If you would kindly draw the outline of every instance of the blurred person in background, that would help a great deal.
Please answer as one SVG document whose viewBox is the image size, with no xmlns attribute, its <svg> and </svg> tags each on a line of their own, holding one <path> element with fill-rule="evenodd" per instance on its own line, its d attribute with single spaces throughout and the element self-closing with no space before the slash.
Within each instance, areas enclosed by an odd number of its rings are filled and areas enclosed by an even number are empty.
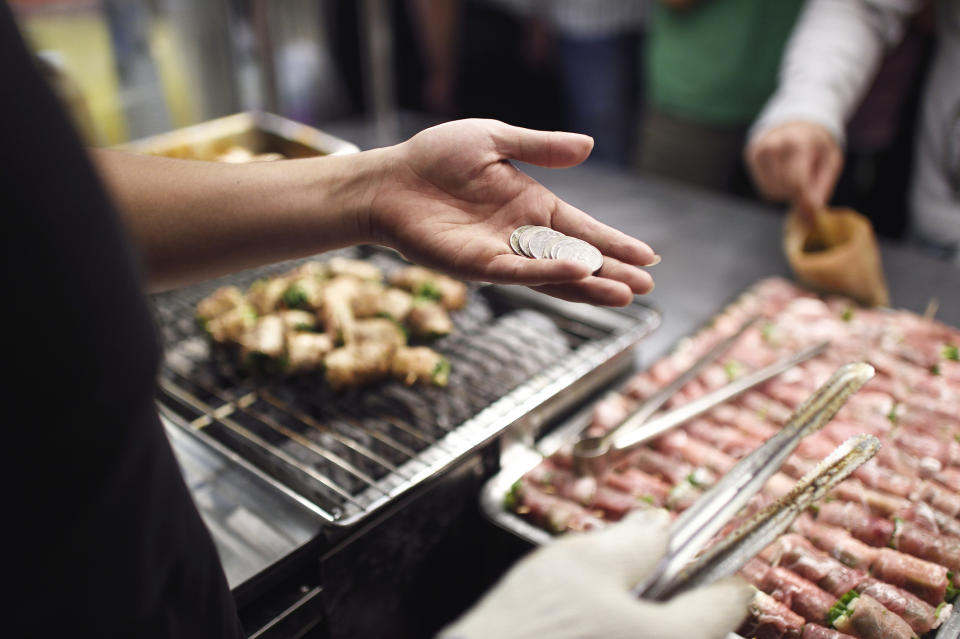
<svg viewBox="0 0 960 639">
<path fill-rule="evenodd" d="M 782 52 L 804 0 L 657 0 L 653 5 L 649 20 L 644 61 L 645 67 L 647 106 L 641 129 L 640 170 L 725 192 L 743 195 L 752 193 L 742 160 L 742 149 L 749 126 L 775 88 Z"/>
<path fill-rule="evenodd" d="M 791 40 L 782 65 L 780 85 L 752 129 L 746 155 L 753 179 L 763 194 L 772 199 L 790 201 L 807 211 L 825 206 L 830 200 L 843 165 L 844 127 L 876 73 L 884 52 L 899 41 L 911 16 L 925 7 L 923 0 L 810 0 Z M 920 107 L 920 120 L 916 136 L 914 175 L 909 197 L 912 232 L 919 243 L 934 253 L 956 261 L 960 244 L 960 0 L 942 0 L 937 7 L 938 44 Z"/>
<path fill-rule="evenodd" d="M 590 135 L 596 141 L 590 160 L 626 167 L 634 155 L 638 131 L 638 114 L 643 102 L 640 60 L 648 0 L 487 0 L 482 4 L 501 9 L 522 22 L 522 42 L 520 50 L 524 63 L 532 67 L 552 67 L 560 93 L 560 117 L 563 129 Z M 478 28 L 463 18 L 471 3 L 458 0 L 411 0 L 424 60 L 424 103 L 433 112 L 451 115 L 471 105 L 457 105 L 459 30 Z M 501 47 L 511 46 L 509 33 L 488 30 L 481 34 L 492 40 L 487 46 Z M 523 96 L 497 91 L 498 99 L 518 100 Z M 556 102 L 549 102 L 548 108 L 556 108 Z"/>
</svg>

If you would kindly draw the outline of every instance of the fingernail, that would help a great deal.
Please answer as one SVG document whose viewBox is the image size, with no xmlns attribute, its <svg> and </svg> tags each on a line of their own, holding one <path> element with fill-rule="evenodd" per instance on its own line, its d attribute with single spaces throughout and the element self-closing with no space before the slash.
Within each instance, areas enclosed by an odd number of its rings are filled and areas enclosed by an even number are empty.
<svg viewBox="0 0 960 639">
<path fill-rule="evenodd" d="M 653 259 L 652 261 L 645 265 L 645 267 L 650 267 L 654 266 L 658 264 L 662 261 L 662 257 L 658 254 L 654 254 Z"/>
</svg>

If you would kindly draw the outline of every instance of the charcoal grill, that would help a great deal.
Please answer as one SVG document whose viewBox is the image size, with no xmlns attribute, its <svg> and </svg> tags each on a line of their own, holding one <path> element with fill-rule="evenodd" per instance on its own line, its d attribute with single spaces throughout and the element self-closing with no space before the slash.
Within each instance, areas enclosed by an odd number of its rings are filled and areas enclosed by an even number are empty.
<svg viewBox="0 0 960 639">
<path fill-rule="evenodd" d="M 659 323 L 658 313 L 639 303 L 618 311 L 567 303 L 514 287 L 480 286 L 471 289 L 466 309 L 453 314 L 456 332 L 430 345 L 450 358 L 453 368 L 448 388 L 407 387 L 396 381 L 342 393 L 333 392 L 318 373 L 283 379 L 255 378 L 237 369 L 230 354 L 211 347 L 192 317 L 196 303 L 215 289 L 230 283 L 244 288 L 258 278 L 284 272 L 299 263 L 294 261 L 236 274 L 193 287 L 153 297 L 167 355 L 159 377 L 158 405 L 165 418 L 215 447 L 228 449 L 264 480 L 292 498 L 331 526 L 349 528 L 496 438 L 513 423 L 547 422 L 550 412 L 561 411 L 632 365 L 632 347 Z M 355 249 L 337 254 L 370 259 L 389 271 L 403 264 L 397 256 L 377 249 Z"/>
</svg>

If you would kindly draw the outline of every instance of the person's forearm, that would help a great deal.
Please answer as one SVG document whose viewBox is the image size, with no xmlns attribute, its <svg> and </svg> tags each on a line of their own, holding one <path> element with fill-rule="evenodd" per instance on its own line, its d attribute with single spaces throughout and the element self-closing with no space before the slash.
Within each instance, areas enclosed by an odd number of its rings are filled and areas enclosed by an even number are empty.
<svg viewBox="0 0 960 639">
<path fill-rule="evenodd" d="M 868 0 L 812 0 L 806 4 L 785 50 L 780 72 L 780 84 L 754 125 L 750 136 L 754 138 L 769 128 L 791 121 L 810 121 L 825 127 L 839 143 L 843 144 L 845 123 L 861 100 L 869 85 L 886 49 L 899 39 L 907 17 L 918 8 L 917 0 L 897 0 L 881 3 Z"/>
<path fill-rule="evenodd" d="M 372 240 L 368 207 L 383 165 L 384 149 L 345 156 L 234 165 L 134 155 L 115 151 L 95 150 L 90 153 L 115 199 L 144 265 L 149 288 L 154 291 L 180 286 L 244 268 Z"/>
</svg>

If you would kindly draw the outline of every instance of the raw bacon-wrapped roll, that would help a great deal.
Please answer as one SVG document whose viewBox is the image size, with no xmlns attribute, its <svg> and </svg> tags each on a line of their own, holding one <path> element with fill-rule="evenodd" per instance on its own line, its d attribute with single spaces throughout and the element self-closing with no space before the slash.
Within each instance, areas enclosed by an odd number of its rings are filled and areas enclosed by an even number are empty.
<svg viewBox="0 0 960 639">
<path fill-rule="evenodd" d="M 914 634 L 911 628 L 901 618 L 887 610 L 877 601 L 868 595 L 862 595 L 853 591 L 839 600 L 830 613 L 829 620 L 832 626 L 841 631 L 863 639 L 912 639 Z"/>
<path fill-rule="evenodd" d="M 554 534 L 570 531 L 583 531 L 604 527 L 604 521 L 580 506 L 568 500 L 547 493 L 539 489 L 532 482 L 522 479 L 513 485 L 505 500 L 505 507 L 522 516 L 530 519 Z"/>
<path fill-rule="evenodd" d="M 888 609 L 903 618 L 918 635 L 939 626 L 938 609 L 912 594 L 889 584 L 873 579 L 867 572 L 851 568 L 815 548 L 808 540 L 796 534 L 786 534 L 760 554 L 766 561 L 780 565 L 809 580 L 838 598 L 853 589 L 872 596 Z"/>
<path fill-rule="evenodd" d="M 856 639 L 850 635 L 840 632 L 836 630 L 812 623 L 809 623 L 804 626 L 801 639 Z"/>
<path fill-rule="evenodd" d="M 848 566 L 865 570 L 886 582 L 909 591 L 933 605 L 943 602 L 949 584 L 946 567 L 911 556 L 889 548 L 873 548 L 856 539 L 843 529 L 818 523 L 807 517 L 801 517 L 794 523 L 795 528 L 819 547 Z"/>
<path fill-rule="evenodd" d="M 777 566 L 771 566 L 759 559 L 753 559 L 744 566 L 741 573 L 749 582 L 790 608 L 809 622 L 824 623 L 831 608 L 837 599 L 820 589 L 817 585 L 784 568 Z"/>
<path fill-rule="evenodd" d="M 804 623 L 804 619 L 785 605 L 758 589 L 749 605 L 749 615 L 747 620 L 738 632 L 743 636 L 753 639 L 801 639 Z"/>
<path fill-rule="evenodd" d="M 816 521 L 846 529 L 855 537 L 873 546 L 888 546 L 914 556 L 945 566 L 956 575 L 960 575 L 960 540 L 930 532 L 912 522 L 900 520 L 891 521 L 874 516 L 866 507 L 850 502 L 832 502 L 820 506 Z"/>
<path fill-rule="evenodd" d="M 650 502 L 646 499 L 620 490 L 605 482 L 601 483 L 596 477 L 578 477 L 570 471 L 558 468 L 546 460 L 527 474 L 526 478 L 550 494 L 555 494 L 576 502 L 605 519 L 613 521 L 619 520 L 630 511 L 642 507 L 650 507 Z"/>
</svg>

